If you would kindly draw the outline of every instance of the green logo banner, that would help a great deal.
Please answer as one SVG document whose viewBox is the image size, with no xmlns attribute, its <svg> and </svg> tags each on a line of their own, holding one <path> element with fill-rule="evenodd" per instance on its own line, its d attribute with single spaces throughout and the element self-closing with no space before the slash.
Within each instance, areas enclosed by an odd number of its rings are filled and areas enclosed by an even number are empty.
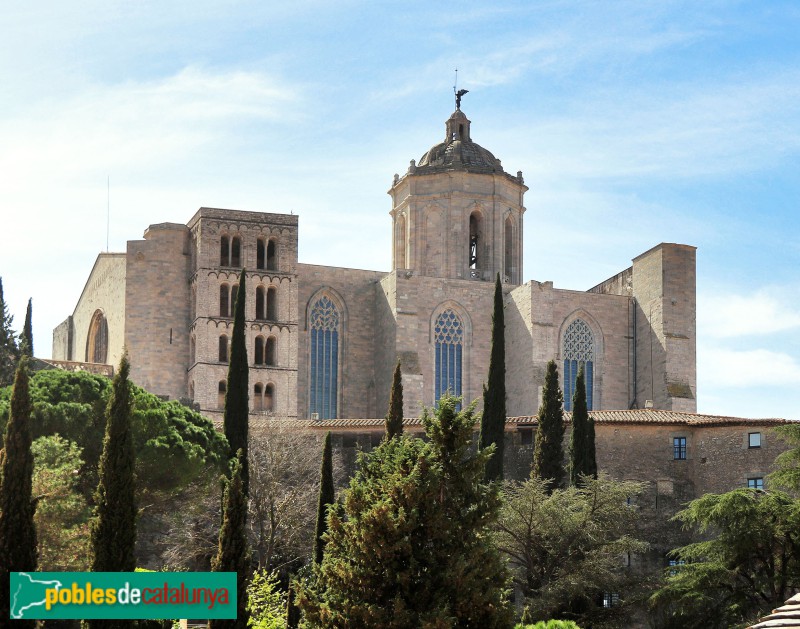
<svg viewBox="0 0 800 629">
<path fill-rule="evenodd" d="M 235 619 L 237 608 L 237 576 L 235 572 L 33 572 L 11 572 L 10 581 L 10 619 Z"/>
</svg>

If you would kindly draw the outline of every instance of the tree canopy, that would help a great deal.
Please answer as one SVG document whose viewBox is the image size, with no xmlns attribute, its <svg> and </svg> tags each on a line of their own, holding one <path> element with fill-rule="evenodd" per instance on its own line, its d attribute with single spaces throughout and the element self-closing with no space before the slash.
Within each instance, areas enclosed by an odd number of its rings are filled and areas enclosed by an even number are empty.
<svg viewBox="0 0 800 629">
<path fill-rule="evenodd" d="M 711 629 L 741 626 L 780 605 L 800 587 L 800 502 L 781 492 L 742 488 L 723 494 L 708 494 L 693 501 L 674 518 L 706 539 L 674 550 L 672 556 L 676 564 L 668 569 L 665 585 L 651 597 L 651 604 L 660 626 L 666 628 Z"/>
<path fill-rule="evenodd" d="M 322 563 L 314 566 L 313 577 L 298 591 L 298 601 L 307 621 L 319 627 L 368 626 L 395 628 L 442 627 L 509 627 L 512 613 L 507 603 L 508 574 L 489 532 L 501 503 L 496 485 L 483 484 L 484 468 L 493 448 L 473 452 L 470 446 L 474 423 L 474 404 L 457 413 L 457 399 L 447 396 L 440 399 L 435 415 L 422 415 L 429 443 L 406 435 L 386 440 L 369 454 L 361 454 L 359 469 L 345 493 L 340 507 L 328 510 L 327 542 Z"/>
<path fill-rule="evenodd" d="M 600 603 L 603 592 L 627 592 L 630 600 L 636 590 L 634 582 L 638 577 L 625 568 L 622 559 L 629 553 L 642 553 L 648 546 L 635 537 L 638 514 L 636 509 L 628 505 L 628 498 L 642 491 L 643 485 L 633 482 L 618 482 L 601 475 L 599 479 L 586 478 L 584 486 L 549 491 L 548 481 L 533 477 L 524 483 L 508 482 L 504 484 L 504 500 L 497 526 L 497 544 L 509 557 L 515 582 L 532 621 L 553 618 L 573 619 L 582 625 L 618 627 L 627 610 L 623 606 L 605 610 Z"/>
<path fill-rule="evenodd" d="M 139 492 L 174 491 L 195 477 L 208 465 L 218 465 L 227 458 L 228 447 L 225 439 L 207 418 L 175 401 L 166 402 L 135 385 L 131 385 L 133 401 L 132 428 Z M 98 483 L 97 472 L 106 424 L 105 410 L 111 391 L 111 379 L 83 372 L 70 372 L 59 370 L 46 370 L 35 373 L 30 380 L 30 393 L 32 405 L 31 432 L 34 439 L 41 436 L 58 434 L 82 448 L 84 464 L 80 474 L 82 490 L 87 497 L 91 496 Z M 0 389 L 0 431 L 8 418 L 11 388 Z"/>
</svg>

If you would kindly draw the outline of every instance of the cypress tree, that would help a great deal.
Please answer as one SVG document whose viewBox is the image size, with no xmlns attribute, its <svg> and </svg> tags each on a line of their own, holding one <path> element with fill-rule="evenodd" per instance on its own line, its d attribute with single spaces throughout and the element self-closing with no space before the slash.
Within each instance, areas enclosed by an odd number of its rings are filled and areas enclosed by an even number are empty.
<svg viewBox="0 0 800 629">
<path fill-rule="evenodd" d="M 335 493 L 333 480 L 332 459 L 331 432 L 328 431 L 325 438 L 321 467 L 320 480 L 320 485 L 314 552 L 314 559 L 315 563 L 320 564 L 323 558 L 325 543 L 323 536 L 327 530 L 327 513 L 329 506 L 333 504 L 335 499 Z"/>
<path fill-rule="evenodd" d="M 542 402 L 538 414 L 538 427 L 534 451 L 532 475 L 541 479 L 551 481 L 547 491 L 551 492 L 562 485 L 565 473 L 563 463 L 563 437 L 565 429 L 563 414 L 563 396 L 559 386 L 558 371 L 555 362 L 551 360 L 548 364 L 542 396 Z"/>
<path fill-rule="evenodd" d="M 243 475 L 245 458 L 241 448 L 232 464 L 231 479 L 223 479 L 223 521 L 220 529 L 217 556 L 212 560 L 212 572 L 237 572 L 237 619 L 221 619 L 209 620 L 209 629 L 244 629 L 248 626 L 247 595 L 247 584 L 250 565 L 246 526 L 247 504 L 247 497 L 244 492 Z"/>
<path fill-rule="evenodd" d="M 249 372 L 245 336 L 245 269 L 240 275 L 236 302 L 234 308 L 234 318 L 224 411 L 224 431 L 229 443 L 231 458 L 235 458 L 240 449 L 243 454 L 241 468 L 244 495 L 249 495 L 248 436 L 249 406 Z"/>
<path fill-rule="evenodd" d="M 493 320 L 488 383 L 483 387 L 484 409 L 481 419 L 480 448 L 485 449 L 494 442 L 496 450 L 486 465 L 485 480 L 490 481 L 503 479 L 504 434 L 506 415 L 505 365 L 504 312 L 502 286 L 498 272 L 495 286 Z"/>
<path fill-rule="evenodd" d="M 294 583 L 290 583 L 287 594 L 287 604 L 286 625 L 287 629 L 296 629 L 299 625 L 301 617 L 301 611 L 297 606 L 295 600 L 295 587 Z"/>
<path fill-rule="evenodd" d="M 8 386 L 14 381 L 16 368 L 19 357 L 19 350 L 14 332 L 12 328 L 13 322 L 13 317 L 9 312 L 8 307 L 4 299 L 3 293 L 2 278 L 0 278 L 0 386 Z"/>
<path fill-rule="evenodd" d="M 11 571 L 35 571 L 37 567 L 37 542 L 34 521 L 35 505 L 32 499 L 33 456 L 31 450 L 30 416 L 31 412 L 27 366 L 27 359 L 23 358 L 18 366 L 12 393 L 10 415 L 4 433 L 4 449 L 0 451 L 0 618 L 4 624 L 10 615 L 9 580 Z M 33 627 L 34 621 L 15 621 L 14 626 Z"/>
<path fill-rule="evenodd" d="M 570 457 L 570 484 L 576 487 L 581 486 L 580 475 L 597 478 L 597 468 L 595 454 L 594 431 L 594 421 L 588 416 L 584 369 L 581 365 L 576 379 L 575 390 L 573 397 L 572 426 L 569 451 Z"/>
<path fill-rule="evenodd" d="M 136 513 L 134 476 L 135 458 L 131 425 L 132 406 L 133 402 L 131 386 L 128 380 L 130 368 L 127 354 L 123 354 L 118 371 L 113 380 L 112 391 L 107 408 L 106 428 L 99 468 L 99 483 L 95 494 L 96 508 L 91 530 L 91 542 L 93 553 L 92 572 L 122 572 L 135 570 Z M 93 627 L 113 626 L 100 621 L 93 622 L 89 623 Z"/>
<path fill-rule="evenodd" d="M 32 299 L 29 297 L 24 325 L 21 337 L 20 351 L 30 357 L 34 356 L 32 330 Z"/>
<path fill-rule="evenodd" d="M 394 372 L 389 404 L 389 408 L 385 420 L 385 435 L 387 440 L 403 434 L 403 390 L 401 374 L 401 363 L 398 361 Z"/>
</svg>

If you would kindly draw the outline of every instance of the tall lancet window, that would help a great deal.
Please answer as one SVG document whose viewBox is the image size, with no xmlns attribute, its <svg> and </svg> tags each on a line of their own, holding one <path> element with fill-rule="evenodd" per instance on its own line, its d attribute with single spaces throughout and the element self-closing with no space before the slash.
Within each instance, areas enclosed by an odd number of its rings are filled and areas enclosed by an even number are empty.
<svg viewBox="0 0 800 629">
<path fill-rule="evenodd" d="M 575 319 L 567 328 L 564 338 L 563 354 L 564 358 L 564 405 L 566 410 L 572 410 L 572 398 L 575 391 L 575 385 L 578 372 L 581 366 L 584 366 L 587 406 L 589 410 L 593 410 L 593 375 L 594 349 L 594 339 L 591 330 L 586 322 L 581 319 Z"/>
<path fill-rule="evenodd" d="M 341 327 L 341 317 L 334 303 L 327 296 L 323 296 L 311 307 L 309 324 L 310 332 L 310 413 L 316 413 L 319 419 L 332 419 L 337 417 L 338 372 L 339 342 Z"/>
<path fill-rule="evenodd" d="M 439 315 L 436 321 L 434 331 L 435 353 L 435 403 L 446 393 L 456 396 L 462 396 L 462 365 L 464 330 L 462 321 L 453 310 L 447 309 Z"/>
</svg>

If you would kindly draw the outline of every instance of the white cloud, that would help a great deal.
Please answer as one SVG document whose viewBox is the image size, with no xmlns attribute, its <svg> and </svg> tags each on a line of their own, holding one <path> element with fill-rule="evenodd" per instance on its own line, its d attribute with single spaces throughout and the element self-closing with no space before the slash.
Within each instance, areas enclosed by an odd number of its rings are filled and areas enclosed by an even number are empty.
<svg viewBox="0 0 800 629">
<path fill-rule="evenodd" d="M 698 389 L 701 393 L 707 388 L 711 390 L 764 387 L 787 387 L 800 385 L 800 364 L 796 358 L 786 353 L 764 349 L 738 350 L 700 345 L 698 349 Z"/>
<path fill-rule="evenodd" d="M 800 327 L 800 313 L 794 305 L 788 303 L 787 295 L 797 295 L 796 291 L 782 290 L 775 288 L 763 288 L 750 295 L 727 294 L 698 295 L 698 334 L 702 337 L 725 338 L 766 335 L 782 332 Z"/>
</svg>

